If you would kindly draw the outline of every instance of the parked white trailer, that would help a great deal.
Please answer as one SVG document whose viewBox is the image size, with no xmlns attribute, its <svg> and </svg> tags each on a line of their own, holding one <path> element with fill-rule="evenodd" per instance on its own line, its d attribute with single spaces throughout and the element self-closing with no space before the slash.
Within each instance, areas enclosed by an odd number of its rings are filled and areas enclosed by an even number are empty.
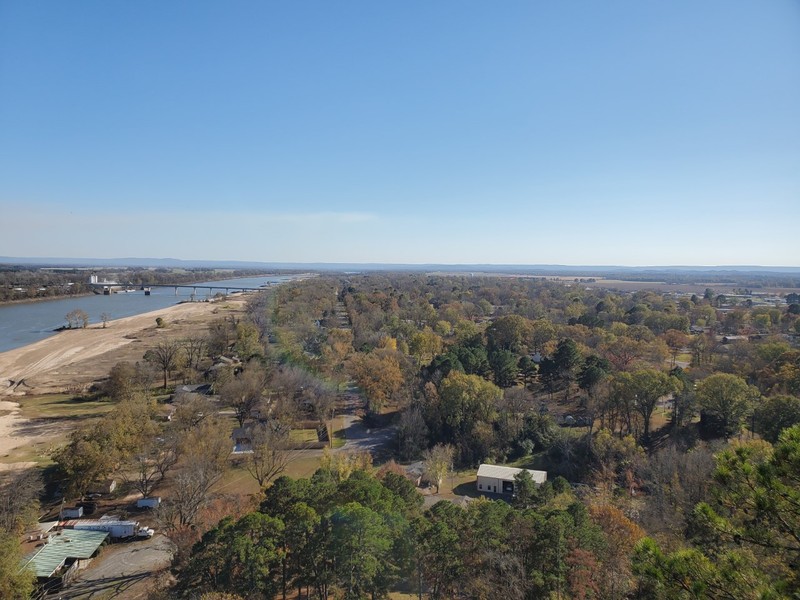
<svg viewBox="0 0 800 600">
<path fill-rule="evenodd" d="M 136 504 L 137 508 L 158 508 L 161 502 L 161 497 L 149 497 L 145 498 L 138 499 Z"/>
<path fill-rule="evenodd" d="M 85 519 L 63 521 L 62 526 L 66 528 L 87 530 L 104 531 L 109 532 L 112 538 L 124 538 L 133 537 L 139 528 L 139 523 L 132 521 L 102 520 Z"/>
</svg>

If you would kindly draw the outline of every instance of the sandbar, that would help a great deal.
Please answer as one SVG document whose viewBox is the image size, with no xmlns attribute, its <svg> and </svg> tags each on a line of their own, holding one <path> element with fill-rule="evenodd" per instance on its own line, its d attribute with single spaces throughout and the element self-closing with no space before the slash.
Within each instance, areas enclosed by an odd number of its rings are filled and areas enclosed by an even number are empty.
<svg viewBox="0 0 800 600">
<path fill-rule="evenodd" d="M 6 456 L 13 450 L 40 439 L 35 433 L 26 434 L 28 422 L 20 413 L 20 406 L 16 401 L 27 395 L 70 392 L 78 394 L 84 392 L 95 383 L 106 378 L 111 367 L 118 362 L 141 360 L 145 352 L 162 340 L 183 338 L 193 335 L 206 335 L 208 322 L 242 310 L 245 300 L 244 296 L 238 295 L 219 302 L 205 302 L 185 303 L 107 322 L 106 328 L 99 324 L 84 329 L 64 330 L 50 337 L 23 347 L 0 353 L 0 456 Z M 26 466 L 23 462 L 12 465 L 0 465 L 0 471 L 4 468 Z M 160 316 L 167 326 L 159 329 L 155 321 Z"/>
</svg>

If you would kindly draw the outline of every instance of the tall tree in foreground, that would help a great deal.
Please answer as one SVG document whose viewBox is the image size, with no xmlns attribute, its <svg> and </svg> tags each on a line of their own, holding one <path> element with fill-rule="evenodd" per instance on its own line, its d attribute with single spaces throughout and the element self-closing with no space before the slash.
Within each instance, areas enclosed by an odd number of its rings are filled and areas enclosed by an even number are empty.
<svg viewBox="0 0 800 600">
<path fill-rule="evenodd" d="M 700 503 L 696 510 L 696 520 L 725 542 L 748 545 L 758 552 L 764 552 L 769 561 L 763 562 L 763 569 L 780 565 L 785 567 L 784 575 L 795 593 L 800 593 L 800 572 L 797 568 L 800 563 L 800 424 L 783 431 L 774 449 L 763 443 L 755 442 L 736 446 L 721 453 L 717 460 L 717 469 L 714 476 L 717 485 L 715 503 Z"/>
<path fill-rule="evenodd" d="M 757 567 L 755 557 L 746 550 L 730 550 L 718 552 L 713 559 L 697 549 L 679 550 L 665 554 L 651 538 L 644 538 L 636 546 L 633 556 L 633 572 L 638 576 L 639 584 L 635 597 L 659 600 L 761 600 L 785 597 Z"/>
<path fill-rule="evenodd" d="M 20 543 L 17 535 L 0 529 L 0 598 L 11 600 L 27 600 L 33 592 L 36 579 L 34 572 L 28 567 L 21 568 L 22 562 L 22 555 Z"/>
<path fill-rule="evenodd" d="M 439 502 L 426 512 L 425 518 L 415 521 L 415 527 L 417 532 L 416 549 L 419 593 L 422 594 L 423 582 L 427 586 L 431 600 L 439 600 L 456 596 L 455 592 L 464 575 L 464 556 L 460 549 L 460 532 L 464 526 L 464 510 L 449 502 Z"/>
<path fill-rule="evenodd" d="M 183 435 L 181 448 L 184 459 L 174 480 L 173 491 L 170 502 L 162 505 L 163 519 L 177 526 L 190 526 L 196 524 L 201 509 L 208 503 L 213 486 L 223 477 L 228 465 L 228 458 L 232 450 L 232 442 L 225 427 L 215 417 L 204 418 L 195 428 Z"/>
<path fill-rule="evenodd" d="M 667 598 L 700 598 L 751 599 L 797 597 L 800 590 L 800 512 L 800 424 L 785 430 L 774 448 L 762 441 L 733 445 L 718 455 L 715 477 L 715 501 L 696 505 L 691 526 L 699 547 L 664 553 L 653 540 L 646 538 L 638 544 L 633 562 L 634 570 L 640 577 L 642 597 Z"/>
<path fill-rule="evenodd" d="M 800 397 L 785 395 L 779 395 L 763 399 L 757 408 L 755 414 L 756 431 L 771 443 L 777 442 L 781 431 L 800 422 Z"/>
<path fill-rule="evenodd" d="M 181 597 L 196 598 L 196 591 L 235 592 L 249 598 L 273 598 L 279 589 L 278 582 L 281 555 L 278 546 L 284 527 L 280 520 L 255 511 L 236 521 L 227 516 L 216 527 L 205 534 L 192 550 L 192 558 L 187 569 L 180 573 L 177 591 Z"/>
<path fill-rule="evenodd" d="M 375 591 L 375 585 L 384 555 L 391 547 L 392 543 L 389 529 L 380 514 L 356 502 L 352 502 L 335 509 L 329 518 L 331 529 L 330 549 L 333 554 L 333 562 L 337 578 L 344 591 L 344 598 L 348 600 L 359 600 L 369 593 Z"/>
<path fill-rule="evenodd" d="M 20 534 L 29 526 L 37 522 L 39 517 L 39 499 L 44 490 L 44 485 L 40 471 L 32 469 L 8 472 L 0 475 L 0 529 L 15 534 Z"/>
</svg>

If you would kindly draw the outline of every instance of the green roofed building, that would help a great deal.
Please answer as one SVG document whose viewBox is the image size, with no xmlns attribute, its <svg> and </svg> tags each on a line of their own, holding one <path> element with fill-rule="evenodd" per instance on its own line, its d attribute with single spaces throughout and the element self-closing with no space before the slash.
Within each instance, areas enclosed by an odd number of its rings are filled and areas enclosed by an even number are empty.
<svg viewBox="0 0 800 600">
<path fill-rule="evenodd" d="M 59 585 L 66 584 L 83 565 L 95 555 L 100 547 L 108 537 L 109 533 L 104 531 L 82 530 L 63 530 L 49 536 L 49 542 L 23 560 L 23 568 L 29 568 L 35 573 L 40 582 L 47 580 L 54 580 L 52 584 Z"/>
</svg>

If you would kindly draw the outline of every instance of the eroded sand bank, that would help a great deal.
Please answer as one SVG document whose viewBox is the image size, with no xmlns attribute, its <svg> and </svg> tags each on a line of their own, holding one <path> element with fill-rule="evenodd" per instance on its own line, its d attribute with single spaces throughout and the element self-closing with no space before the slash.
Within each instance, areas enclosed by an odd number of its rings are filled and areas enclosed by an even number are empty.
<svg viewBox="0 0 800 600">
<path fill-rule="evenodd" d="M 0 456 L 5 456 L 17 448 L 40 441 L 41 437 L 21 414 L 19 404 L 14 401 L 28 394 L 43 394 L 85 390 L 94 383 L 105 378 L 113 365 L 120 361 L 140 361 L 147 349 L 164 340 L 204 334 L 210 321 L 240 309 L 244 301 L 242 296 L 219 303 L 186 303 L 108 322 L 106 329 L 98 324 L 88 328 L 62 331 L 51 337 L 23 347 L 0 353 Z M 0 469 L 24 467 L 26 463 L 0 464 Z M 156 328 L 155 319 L 160 316 L 168 325 L 164 328 Z"/>
</svg>

